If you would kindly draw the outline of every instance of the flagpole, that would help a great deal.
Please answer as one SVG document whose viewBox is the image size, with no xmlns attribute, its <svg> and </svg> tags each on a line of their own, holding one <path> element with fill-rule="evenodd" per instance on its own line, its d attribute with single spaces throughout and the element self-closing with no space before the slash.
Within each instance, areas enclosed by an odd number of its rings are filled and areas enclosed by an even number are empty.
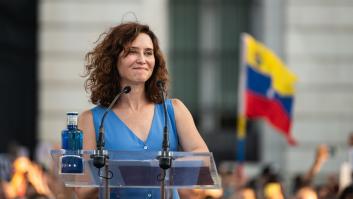
<svg viewBox="0 0 353 199">
<path fill-rule="evenodd" d="M 245 147 L 246 129 L 246 125 L 245 106 L 246 102 L 245 101 L 246 99 L 244 95 L 245 94 L 246 72 L 246 61 L 245 63 L 246 57 L 246 33 L 242 33 L 241 35 L 240 50 L 241 54 L 240 58 L 239 77 L 238 98 L 238 110 L 237 127 L 237 131 L 236 138 L 237 136 L 236 153 L 236 161 L 242 164 L 245 160 Z"/>
</svg>

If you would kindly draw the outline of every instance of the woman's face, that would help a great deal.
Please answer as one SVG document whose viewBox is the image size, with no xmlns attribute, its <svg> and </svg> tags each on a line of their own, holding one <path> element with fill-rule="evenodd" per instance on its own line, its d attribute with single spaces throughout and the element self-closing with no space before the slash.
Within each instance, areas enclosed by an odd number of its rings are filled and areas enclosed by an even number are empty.
<svg viewBox="0 0 353 199">
<path fill-rule="evenodd" d="M 121 78 L 121 85 L 132 85 L 137 84 L 144 83 L 151 77 L 154 67 L 155 63 L 155 59 L 153 47 L 153 43 L 150 37 L 144 33 L 140 33 L 127 49 L 127 52 L 123 51 L 120 53 L 118 61 L 117 66 L 118 71 Z"/>
</svg>

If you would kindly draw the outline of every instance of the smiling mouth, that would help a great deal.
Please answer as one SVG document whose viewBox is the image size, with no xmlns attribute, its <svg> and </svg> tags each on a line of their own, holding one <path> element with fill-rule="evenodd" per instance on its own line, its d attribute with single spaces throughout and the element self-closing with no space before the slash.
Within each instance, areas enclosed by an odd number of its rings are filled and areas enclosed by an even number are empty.
<svg viewBox="0 0 353 199">
<path fill-rule="evenodd" d="M 146 68 L 140 67 L 135 67 L 131 69 L 138 70 L 148 70 Z"/>
</svg>

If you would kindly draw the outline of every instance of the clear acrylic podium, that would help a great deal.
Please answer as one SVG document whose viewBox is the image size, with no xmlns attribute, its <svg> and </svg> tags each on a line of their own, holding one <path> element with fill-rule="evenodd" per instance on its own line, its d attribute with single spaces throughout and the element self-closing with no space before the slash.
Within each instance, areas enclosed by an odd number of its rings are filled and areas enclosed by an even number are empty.
<svg viewBox="0 0 353 199">
<path fill-rule="evenodd" d="M 96 151 L 92 150 L 84 150 L 79 152 L 83 158 L 83 173 L 61 173 L 61 157 L 67 154 L 72 154 L 72 152 L 63 150 L 52 150 L 51 154 L 54 161 L 54 166 L 55 172 L 58 172 L 61 179 L 67 187 L 104 187 L 106 182 L 110 188 L 160 188 L 161 182 L 160 177 L 162 169 L 159 168 L 159 162 L 158 157 L 161 152 L 131 151 L 105 151 L 109 157 L 107 161 L 108 171 L 104 169 L 100 170 L 94 167 L 93 160 L 89 157 Z M 220 181 L 212 154 L 207 152 L 202 153 L 182 152 L 169 152 L 173 159 L 172 166 L 166 173 L 165 182 L 166 189 L 183 188 L 196 189 L 208 189 L 221 188 Z M 108 181 L 101 176 L 105 173 L 111 178 Z"/>
</svg>

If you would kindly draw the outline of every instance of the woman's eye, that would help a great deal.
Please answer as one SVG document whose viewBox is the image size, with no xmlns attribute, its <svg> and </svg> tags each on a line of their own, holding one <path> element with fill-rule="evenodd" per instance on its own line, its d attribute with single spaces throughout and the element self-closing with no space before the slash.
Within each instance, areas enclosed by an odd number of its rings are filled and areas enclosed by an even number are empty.
<svg viewBox="0 0 353 199">
<path fill-rule="evenodd" d="M 130 54 L 134 54 L 138 52 L 135 50 L 131 50 L 130 48 L 129 53 Z"/>
<path fill-rule="evenodd" d="M 145 55 L 148 56 L 152 56 L 153 54 L 153 52 L 152 51 L 149 51 L 145 52 Z"/>
</svg>

